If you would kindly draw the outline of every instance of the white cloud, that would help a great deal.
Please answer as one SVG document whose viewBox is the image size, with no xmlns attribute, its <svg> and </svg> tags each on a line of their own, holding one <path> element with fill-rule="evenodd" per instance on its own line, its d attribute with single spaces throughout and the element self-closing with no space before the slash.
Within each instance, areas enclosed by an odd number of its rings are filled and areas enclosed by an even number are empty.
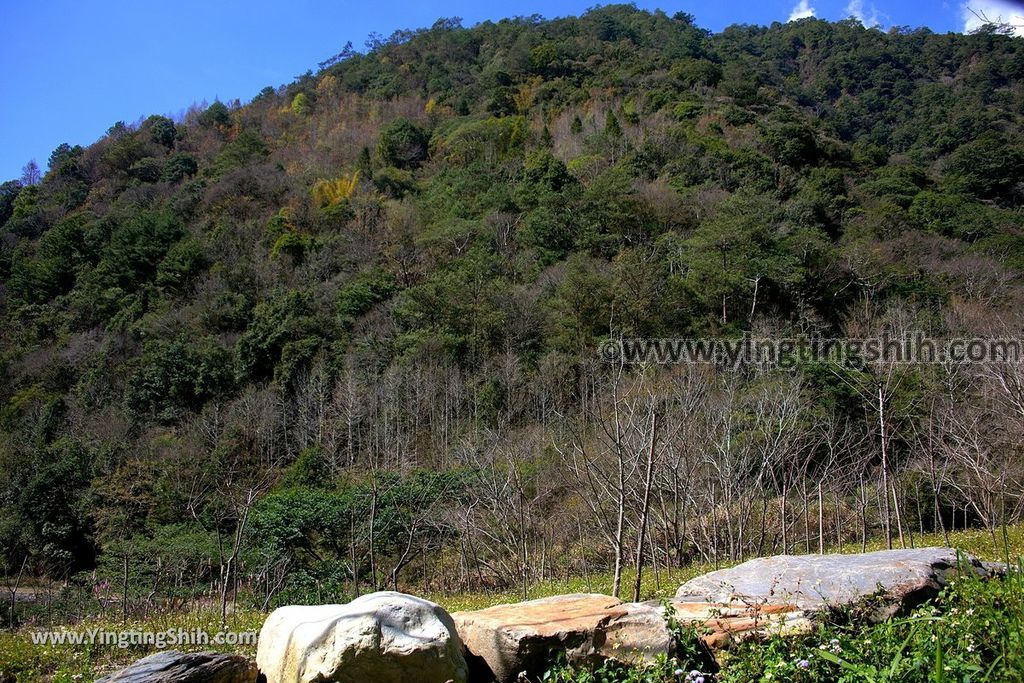
<svg viewBox="0 0 1024 683">
<path fill-rule="evenodd" d="M 964 22 L 963 32 L 970 32 L 977 29 L 986 23 L 1004 23 L 1011 26 L 1013 35 L 1024 36 L 1024 7 L 1010 0 L 969 0 L 961 5 L 961 17 Z"/>
<path fill-rule="evenodd" d="M 816 10 L 809 5 L 809 0 L 800 0 L 796 6 L 792 10 L 787 21 L 794 21 L 815 16 Z"/>
<path fill-rule="evenodd" d="M 869 10 L 865 10 L 863 0 L 850 0 L 845 9 L 847 16 L 851 16 L 857 19 L 863 25 L 870 28 L 883 25 L 880 16 L 876 7 L 872 4 Z"/>
</svg>

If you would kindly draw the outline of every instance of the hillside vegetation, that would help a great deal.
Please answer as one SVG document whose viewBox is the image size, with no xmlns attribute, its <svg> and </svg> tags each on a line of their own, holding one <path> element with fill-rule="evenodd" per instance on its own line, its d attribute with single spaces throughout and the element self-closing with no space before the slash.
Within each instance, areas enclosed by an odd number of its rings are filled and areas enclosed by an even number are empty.
<svg viewBox="0 0 1024 683">
<path fill-rule="evenodd" d="M 1024 320 L 1024 41 L 988 29 L 969 36 L 815 20 L 706 32 L 689 18 L 610 5 L 567 19 L 517 18 L 465 28 L 456 19 L 370 41 L 364 54 L 347 49 L 286 86 L 265 89 L 248 104 L 214 102 L 175 121 L 161 116 L 115 125 L 95 145 L 57 147 L 40 179 L 32 172 L 0 187 L 0 568 L 9 590 L 3 621 L 21 623 L 105 613 L 134 616 L 201 603 L 265 609 L 284 602 L 342 600 L 373 587 L 396 586 L 419 592 L 501 590 L 527 595 L 532 584 L 567 577 L 729 562 L 758 554 L 858 547 L 872 537 L 911 546 L 925 533 L 980 528 L 993 555 L 1003 555 L 1005 525 L 1020 521 L 1024 504 L 1024 365 L 861 365 L 802 362 L 795 367 L 619 366 L 598 356 L 602 341 L 621 338 L 905 334 L 1020 337 Z"/>
</svg>

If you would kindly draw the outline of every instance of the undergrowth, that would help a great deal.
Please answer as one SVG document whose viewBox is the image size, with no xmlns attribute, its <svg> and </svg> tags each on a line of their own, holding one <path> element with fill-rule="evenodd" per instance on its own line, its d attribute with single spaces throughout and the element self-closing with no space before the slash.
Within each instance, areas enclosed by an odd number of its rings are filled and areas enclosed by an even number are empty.
<svg viewBox="0 0 1024 683">
<path fill-rule="evenodd" d="M 709 665 L 695 650 L 684 651 L 643 671 L 610 664 L 589 671 L 563 666 L 553 668 L 546 679 L 552 683 L 748 683 L 752 681 L 837 682 L 888 681 L 941 683 L 1024 682 L 1024 579 L 1018 571 L 1001 581 L 983 581 L 967 576 L 954 580 L 938 598 L 906 618 L 868 627 L 854 623 L 822 625 L 813 635 L 800 638 L 787 637 L 740 645 Z M 34 645 L 29 627 L 0 633 L 0 682 L 88 683 L 97 677 L 153 651 L 149 646 L 116 647 L 93 645 Z M 123 625 L 117 618 L 89 619 L 67 627 L 79 631 L 99 628 L 109 631 L 187 629 L 201 628 L 211 634 L 222 628 L 217 610 L 161 613 Z M 611 575 L 596 574 L 530 585 L 529 599 L 574 592 L 610 593 Z M 524 599 L 521 592 L 512 590 L 481 593 L 426 594 L 450 611 L 479 608 Z M 696 565 L 680 570 L 645 573 L 642 589 L 642 600 L 670 597 L 681 582 L 712 568 Z M 952 533 L 951 544 L 985 559 L 1000 559 L 985 531 Z M 266 615 L 260 611 L 239 608 L 229 617 L 228 630 L 258 631 Z M 1024 526 L 1008 529 L 1009 549 L 1013 556 L 1024 554 Z M 914 538 L 916 546 L 945 545 L 941 534 Z M 253 648 L 214 646 L 181 649 L 218 649 L 253 654 Z M 679 637 L 682 643 L 696 643 L 695 637 Z M 848 545 L 842 551 L 855 552 L 861 548 Z M 877 541 L 867 549 L 880 549 Z"/>
<path fill-rule="evenodd" d="M 801 637 L 773 637 L 760 641 L 747 641 L 719 655 L 716 672 L 703 671 L 688 652 L 643 669 L 606 665 L 596 668 L 576 668 L 561 664 L 550 671 L 546 679 L 558 683 L 750 683 L 754 681 L 800 683 L 1013 683 L 1024 681 L 1024 564 L 1019 563 L 1003 580 L 985 580 L 970 572 L 962 572 L 943 589 L 937 598 L 914 610 L 909 616 L 871 625 L 858 621 L 820 624 L 815 632 Z"/>
</svg>

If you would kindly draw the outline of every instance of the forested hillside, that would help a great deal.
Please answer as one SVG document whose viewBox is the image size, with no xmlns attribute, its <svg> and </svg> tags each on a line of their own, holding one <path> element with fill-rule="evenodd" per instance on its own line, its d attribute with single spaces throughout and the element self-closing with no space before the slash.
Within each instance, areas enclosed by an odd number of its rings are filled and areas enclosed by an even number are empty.
<svg viewBox="0 0 1024 683">
<path fill-rule="evenodd" d="M 989 29 L 970 36 L 816 20 L 706 32 L 689 18 L 611 5 L 568 19 L 519 18 L 465 28 L 456 19 L 370 41 L 364 54 L 348 48 L 288 85 L 266 88 L 247 104 L 214 102 L 176 120 L 154 115 L 137 124 L 117 123 L 91 147 L 60 145 L 42 174 L 3 184 L 0 195 L 0 575 L 56 586 L 77 614 L 127 586 L 126 612 L 203 596 L 267 607 L 285 600 L 341 600 L 369 587 L 502 588 L 641 562 L 654 567 L 850 544 L 881 534 L 908 545 L 921 532 L 980 526 L 997 542 L 1001 525 L 1020 520 L 1024 503 L 1024 368 L 1020 364 L 842 367 L 810 362 L 791 370 L 682 366 L 621 368 L 598 357 L 598 345 L 608 338 L 818 334 L 832 337 L 918 330 L 940 336 L 1022 336 L 1024 309 L 1024 41 Z"/>
</svg>

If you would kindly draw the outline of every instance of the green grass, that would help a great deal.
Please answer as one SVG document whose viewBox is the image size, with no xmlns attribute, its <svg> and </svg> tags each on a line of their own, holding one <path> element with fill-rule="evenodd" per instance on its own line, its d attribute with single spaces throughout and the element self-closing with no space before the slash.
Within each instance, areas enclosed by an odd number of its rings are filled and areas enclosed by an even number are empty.
<svg viewBox="0 0 1024 683">
<path fill-rule="evenodd" d="M 422 596 L 439 603 L 450 611 L 480 609 L 499 604 L 524 600 L 522 588 L 511 588 L 499 591 L 456 593 L 433 591 Z M 525 598 L 532 599 L 570 593 L 590 592 L 611 594 L 614 576 L 609 572 L 602 572 L 586 577 L 570 577 L 568 581 L 554 579 L 531 584 Z M 660 582 L 651 567 L 645 568 L 641 588 L 641 600 L 648 600 L 672 597 L 680 584 L 694 577 L 713 570 L 712 565 L 696 564 L 681 568 L 660 569 Z M 951 546 L 984 560 L 1001 561 L 1005 559 L 1000 532 L 997 536 L 999 548 L 993 548 L 991 537 L 986 530 L 973 530 L 950 532 Z M 1011 557 L 1024 556 L 1024 524 L 1007 528 L 1008 549 Z M 923 535 L 913 534 L 913 547 L 946 546 L 942 533 L 928 533 Z M 635 574 L 630 568 L 623 572 L 622 595 L 624 600 L 631 599 Z M 826 552 L 838 552 L 853 554 L 861 552 L 860 543 L 845 543 L 842 548 L 833 545 L 826 548 Z M 880 537 L 867 542 L 867 551 L 884 550 L 887 542 Z M 720 568 L 728 567 L 736 563 L 722 562 Z M 900 548 L 898 539 L 894 539 L 894 548 Z M 795 552 L 801 552 L 802 544 Z M 816 549 L 816 544 L 812 543 L 812 549 Z M 908 548 L 911 541 L 907 538 Z"/>
<path fill-rule="evenodd" d="M 718 662 L 710 663 L 691 652 L 689 656 L 662 660 L 647 669 L 625 668 L 609 663 L 596 668 L 555 667 L 547 676 L 548 683 L 748 683 L 755 681 L 799 683 L 1009 683 L 1024 681 L 1024 564 L 1018 563 L 1018 570 L 1002 581 L 980 579 L 970 571 L 951 581 L 935 601 L 925 604 L 906 617 L 871 626 L 853 619 L 837 619 L 837 623 L 820 624 L 814 633 L 797 637 L 773 637 L 765 641 L 744 643 L 734 649 L 719 654 Z"/>
<path fill-rule="evenodd" d="M 6 683 L 12 679 L 18 683 L 49 681 L 56 683 L 87 683 L 102 675 L 155 651 L 152 646 L 134 645 L 123 649 L 114 645 L 84 644 L 37 645 L 32 642 L 31 629 L 22 629 L 17 631 L 0 633 L 0 680 Z M 116 632 L 136 630 L 154 632 L 201 629 L 212 636 L 221 630 L 238 632 L 258 631 L 266 616 L 258 611 L 236 611 L 229 616 L 227 626 L 221 627 L 219 611 L 213 610 L 153 614 L 144 621 L 134 620 L 124 623 L 117 619 L 91 618 L 66 628 L 78 632 L 87 632 L 91 629 Z M 229 651 L 255 655 L 255 646 L 230 647 L 211 644 L 204 647 L 188 647 L 176 649 Z"/>
<path fill-rule="evenodd" d="M 1004 582 L 957 581 L 936 604 L 937 615 L 928 610 L 908 620 L 859 629 L 831 626 L 807 639 L 777 639 L 741 647 L 726 657 L 718 683 L 757 681 L 888 681 L 944 683 L 967 681 L 1014 681 L 1004 666 L 986 678 L 982 659 L 998 657 L 1024 670 L 1024 579 L 1016 577 Z M 98 645 L 34 645 L 29 629 L 0 633 L 0 681 L 72 683 L 85 683 L 154 651 L 151 646 L 133 646 L 125 649 Z M 202 629 L 211 634 L 222 629 L 217 610 L 155 614 L 143 622 L 90 618 L 69 628 L 82 632 L 94 628 L 110 631 L 139 630 L 158 632 L 170 629 Z M 554 672 L 549 680 L 570 683 L 654 682 L 673 679 L 676 667 L 686 668 L 687 662 L 667 662 L 659 671 L 642 672 L 617 669 L 584 672 L 565 669 Z M 529 599 L 576 592 L 611 593 L 612 579 L 610 572 L 538 583 L 529 587 Z M 431 593 L 424 595 L 452 612 L 523 600 L 522 590 L 511 590 L 468 593 Z M 642 600 L 671 597 L 681 582 L 712 569 L 698 565 L 681 569 L 661 570 L 657 581 L 653 569 L 645 569 L 641 593 Z M 994 550 L 989 533 L 974 530 L 950 534 L 953 546 L 988 560 L 999 560 L 1003 549 Z M 229 616 L 228 631 L 258 631 L 266 615 L 257 611 L 239 609 Z M 1009 550 L 1012 557 L 1024 556 L 1024 525 L 1008 529 Z M 816 649 L 833 638 L 841 642 L 843 665 L 830 662 Z M 944 545 L 941 533 L 915 537 L 915 546 Z M 213 645 L 186 649 L 215 649 L 253 654 L 253 647 L 220 647 Z M 624 599 L 631 598 L 633 575 L 627 570 L 622 581 Z M 938 678 L 923 675 L 934 668 L 937 656 L 942 660 Z M 814 670 L 796 667 L 803 658 L 814 664 Z M 869 542 L 869 551 L 884 548 L 884 541 Z M 860 552 L 859 545 L 846 544 L 842 552 Z"/>
<path fill-rule="evenodd" d="M 570 577 L 567 581 L 563 579 L 551 579 L 530 585 L 526 596 L 521 589 L 513 588 L 499 591 L 454 593 L 432 592 L 422 596 L 444 606 L 448 611 L 475 610 L 506 603 L 572 593 L 591 593 L 612 594 L 613 576 L 609 571 L 592 575 L 589 579 L 582 577 Z M 658 578 L 650 567 L 644 570 L 641 586 L 641 600 L 649 600 L 673 596 L 680 584 L 696 576 L 709 571 L 709 567 L 702 565 L 694 565 L 683 568 L 661 569 Z M 635 574 L 631 569 L 623 572 L 621 598 L 631 601 Z"/>
<path fill-rule="evenodd" d="M 1002 581 L 985 581 L 970 573 L 953 580 L 936 600 L 916 610 L 908 617 L 870 626 L 854 624 L 823 625 L 819 632 L 805 638 L 772 640 L 766 643 L 743 645 L 724 660 L 718 683 L 738 683 L 757 680 L 778 680 L 815 682 L 838 681 L 844 683 L 897 682 L 903 683 L 1008 682 L 1024 680 L 1024 575 L 1018 570 Z"/>
</svg>

